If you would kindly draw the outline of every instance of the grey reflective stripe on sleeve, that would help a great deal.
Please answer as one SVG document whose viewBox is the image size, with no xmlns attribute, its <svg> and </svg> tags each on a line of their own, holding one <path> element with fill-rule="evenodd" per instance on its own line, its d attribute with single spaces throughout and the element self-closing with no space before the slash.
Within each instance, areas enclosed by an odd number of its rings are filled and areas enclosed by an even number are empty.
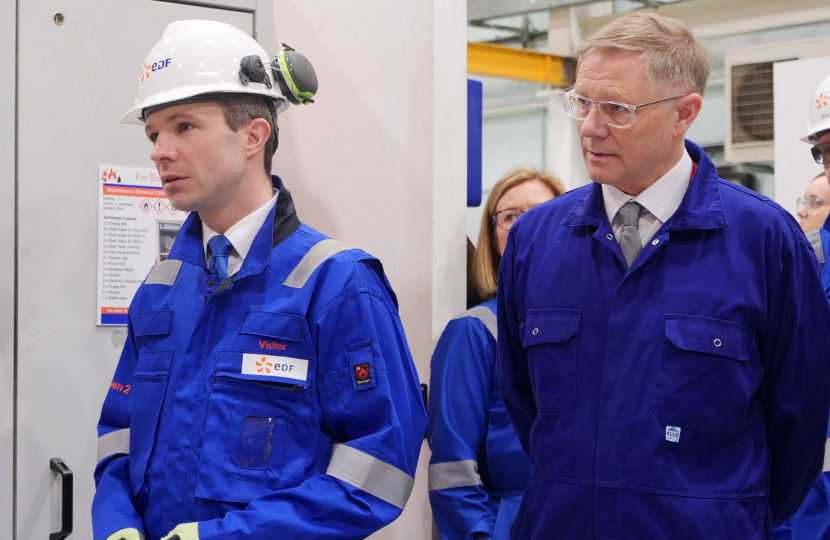
<svg viewBox="0 0 830 540">
<path fill-rule="evenodd" d="M 126 428 L 108 433 L 99 437 L 97 449 L 97 459 L 96 463 L 101 461 L 104 458 L 116 454 L 129 454 L 130 446 L 130 429 Z"/>
<path fill-rule="evenodd" d="M 454 320 L 460 319 L 466 317 L 472 317 L 481 321 L 490 332 L 495 339 L 497 339 L 497 319 L 495 314 L 488 308 L 484 306 L 476 306 L 466 311 L 453 319 Z"/>
<path fill-rule="evenodd" d="M 345 243 L 331 239 L 327 239 L 319 242 L 310 249 L 288 277 L 283 285 L 294 288 L 302 288 L 317 267 L 330 257 L 342 251 L 353 249 L 353 247 Z"/>
<path fill-rule="evenodd" d="M 478 486 L 482 484 L 478 471 L 477 461 L 473 460 L 458 461 L 432 464 L 429 465 L 428 474 L 428 491 L 432 491 L 463 487 Z"/>
<path fill-rule="evenodd" d="M 161 262 L 152 269 L 145 282 L 146 285 L 157 284 L 162 285 L 173 286 L 175 282 L 183 262 L 180 260 L 168 259 Z"/>
<path fill-rule="evenodd" d="M 343 444 L 334 444 L 331 457 L 326 474 L 360 489 L 401 509 L 404 508 L 413 488 L 414 479 L 404 472 L 368 454 Z"/>
<path fill-rule="evenodd" d="M 822 472 L 830 472 L 830 438 L 827 438 L 825 444 L 825 449 L 823 467 Z"/>
<path fill-rule="evenodd" d="M 806 236 L 813 248 L 819 263 L 824 264 L 825 262 L 825 255 L 823 251 L 823 246 L 821 240 L 821 227 L 817 227 L 805 233 Z"/>
</svg>

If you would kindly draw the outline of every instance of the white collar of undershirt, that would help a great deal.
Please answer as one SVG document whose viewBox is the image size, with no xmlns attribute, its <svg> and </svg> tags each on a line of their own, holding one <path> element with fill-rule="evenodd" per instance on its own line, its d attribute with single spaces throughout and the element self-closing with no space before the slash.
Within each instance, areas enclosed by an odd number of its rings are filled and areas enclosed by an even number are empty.
<svg viewBox="0 0 830 540">
<path fill-rule="evenodd" d="M 250 214 L 243 218 L 232 226 L 225 232 L 224 236 L 230 241 L 239 257 L 244 260 L 248 253 L 255 237 L 263 225 L 265 220 L 271 209 L 275 206 L 279 194 L 278 190 L 271 199 L 264 205 Z M 202 229 L 203 245 L 205 252 L 206 260 L 208 255 L 208 241 L 219 234 L 202 222 Z"/>
<path fill-rule="evenodd" d="M 613 186 L 602 184 L 602 189 L 604 205 L 609 222 L 613 220 L 620 208 L 629 201 L 636 201 L 657 218 L 660 222 L 665 223 L 676 211 L 680 205 L 688 187 L 693 169 L 693 161 L 685 149 L 682 156 L 672 169 L 636 197 L 630 195 Z"/>
</svg>

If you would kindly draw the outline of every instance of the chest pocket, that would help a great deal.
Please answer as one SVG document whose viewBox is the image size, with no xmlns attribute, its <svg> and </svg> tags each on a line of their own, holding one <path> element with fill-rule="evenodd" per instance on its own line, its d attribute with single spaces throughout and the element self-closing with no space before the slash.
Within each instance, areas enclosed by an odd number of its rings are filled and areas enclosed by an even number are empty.
<svg viewBox="0 0 830 540">
<path fill-rule="evenodd" d="M 760 382 L 763 370 L 758 361 L 754 330 L 737 323 L 696 315 L 667 314 L 664 321 L 665 325 L 659 372 L 657 377 L 653 410 L 662 424 L 727 436 L 745 420 L 751 398 Z"/>
<path fill-rule="evenodd" d="M 246 503 L 275 490 L 295 486 L 302 480 L 304 459 L 309 438 L 312 390 L 306 381 L 265 375 L 267 365 L 264 358 L 259 375 L 256 366 L 246 369 L 246 358 L 254 355 L 240 351 L 219 352 L 210 399 L 196 495 L 208 499 L 241 503 Z M 285 340 L 291 337 L 302 338 L 302 326 L 293 316 L 271 313 L 249 314 L 240 331 L 240 338 L 245 338 L 244 332 L 249 332 L 253 344 L 264 338 Z M 289 359 L 307 363 L 309 373 L 313 373 L 314 361 Z M 263 355 L 278 355 L 283 353 L 267 350 Z"/>
<path fill-rule="evenodd" d="M 540 415 L 564 415 L 576 400 L 577 392 L 578 336 L 581 318 L 581 311 L 576 309 L 547 308 L 529 310 L 520 325 L 521 344 L 526 348 L 535 401 Z"/>
<path fill-rule="evenodd" d="M 140 350 L 140 351 L 153 350 L 167 338 L 169 337 L 172 331 L 173 315 L 173 311 L 155 311 L 136 314 L 132 321 L 132 331 Z"/>
</svg>

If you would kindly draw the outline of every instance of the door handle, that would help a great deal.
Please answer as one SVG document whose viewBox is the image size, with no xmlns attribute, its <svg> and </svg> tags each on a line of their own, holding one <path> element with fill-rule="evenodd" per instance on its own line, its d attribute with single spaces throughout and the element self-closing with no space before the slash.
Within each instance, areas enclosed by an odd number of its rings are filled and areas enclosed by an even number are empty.
<svg viewBox="0 0 830 540">
<path fill-rule="evenodd" d="M 60 531 L 50 534 L 49 540 L 62 540 L 69 536 L 72 532 L 73 526 L 73 473 L 60 458 L 52 458 L 50 461 L 50 469 L 60 475 L 62 479 L 61 484 L 61 527 Z"/>
</svg>

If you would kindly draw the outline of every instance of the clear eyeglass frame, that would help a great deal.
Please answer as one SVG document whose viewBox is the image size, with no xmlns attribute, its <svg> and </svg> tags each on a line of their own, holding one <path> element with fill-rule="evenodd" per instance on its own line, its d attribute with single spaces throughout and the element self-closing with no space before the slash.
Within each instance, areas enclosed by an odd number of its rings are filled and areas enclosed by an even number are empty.
<svg viewBox="0 0 830 540">
<path fill-rule="evenodd" d="M 512 226 L 515 222 L 525 211 L 517 208 L 508 208 L 495 212 L 491 217 L 492 224 L 497 226 L 504 231 L 509 231 Z"/>
<path fill-rule="evenodd" d="M 628 129 L 633 125 L 635 118 L 635 113 L 637 109 L 687 96 L 679 95 L 637 105 L 633 105 L 612 101 L 596 101 L 572 92 L 573 86 L 559 93 L 561 102 L 567 114 L 572 118 L 579 121 L 587 119 L 591 109 L 595 107 L 604 122 L 611 127 L 622 129 Z"/>
<path fill-rule="evenodd" d="M 806 199 L 802 197 L 797 199 L 797 209 L 799 210 L 806 206 L 809 207 L 810 211 L 811 211 L 825 203 L 823 200 L 815 196 L 811 196 Z"/>
</svg>

